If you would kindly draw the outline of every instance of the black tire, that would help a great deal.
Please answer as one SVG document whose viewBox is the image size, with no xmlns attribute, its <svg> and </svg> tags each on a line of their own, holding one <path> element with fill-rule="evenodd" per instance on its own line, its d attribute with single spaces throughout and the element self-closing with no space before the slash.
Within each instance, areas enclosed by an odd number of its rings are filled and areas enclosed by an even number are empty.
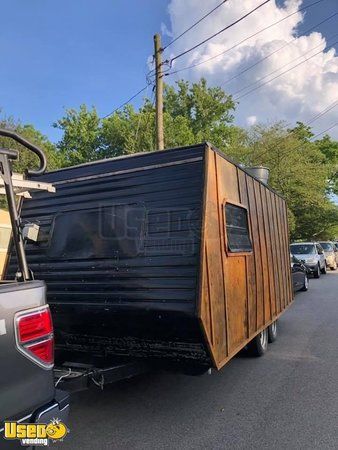
<svg viewBox="0 0 338 450">
<path fill-rule="evenodd" d="M 322 270 L 321 268 L 321 273 L 323 274 L 327 274 L 327 270 L 326 263 L 323 268 Z"/>
<path fill-rule="evenodd" d="M 303 291 L 308 291 L 309 286 L 309 282 L 308 277 L 306 274 L 304 278 L 304 283 L 302 288 L 300 289 Z"/>
<path fill-rule="evenodd" d="M 260 333 L 257 336 L 251 340 L 247 346 L 247 350 L 250 355 L 252 356 L 259 357 L 263 355 L 266 352 L 268 344 L 268 331 L 269 330 L 265 329 Z"/>
<path fill-rule="evenodd" d="M 277 328 L 277 321 L 274 321 L 268 328 L 268 341 L 269 343 L 273 343 L 277 338 L 278 331 Z"/>
<path fill-rule="evenodd" d="M 317 269 L 314 273 L 314 278 L 320 278 L 321 272 L 319 264 L 318 263 Z"/>
<path fill-rule="evenodd" d="M 337 268 L 337 263 L 335 263 L 335 265 L 331 267 L 330 266 L 331 271 L 335 271 Z"/>
</svg>

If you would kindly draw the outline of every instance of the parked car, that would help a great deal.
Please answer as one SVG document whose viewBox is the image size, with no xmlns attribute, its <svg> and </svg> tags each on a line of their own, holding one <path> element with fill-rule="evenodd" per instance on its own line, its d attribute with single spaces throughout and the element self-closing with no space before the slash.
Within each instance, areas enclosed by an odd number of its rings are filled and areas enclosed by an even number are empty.
<svg viewBox="0 0 338 450">
<path fill-rule="evenodd" d="M 321 274 L 326 274 L 326 262 L 323 248 L 321 246 L 319 243 L 311 242 L 304 242 L 300 243 L 293 243 L 290 247 L 291 253 L 304 263 L 309 272 L 313 274 L 315 278 L 319 278 Z"/>
<path fill-rule="evenodd" d="M 336 270 L 337 268 L 336 252 L 337 252 L 335 245 L 332 242 L 328 241 L 324 241 L 320 242 L 321 247 L 323 248 L 326 261 L 326 265 L 332 270 Z"/>
<path fill-rule="evenodd" d="M 297 258 L 293 255 L 291 254 L 290 256 L 293 287 L 294 291 L 300 291 L 298 290 L 307 291 L 309 287 L 308 273 L 308 270 L 304 264 Z"/>
<path fill-rule="evenodd" d="M 337 264 L 338 266 L 338 242 L 333 242 L 334 247 L 335 251 L 335 256 Z"/>
</svg>

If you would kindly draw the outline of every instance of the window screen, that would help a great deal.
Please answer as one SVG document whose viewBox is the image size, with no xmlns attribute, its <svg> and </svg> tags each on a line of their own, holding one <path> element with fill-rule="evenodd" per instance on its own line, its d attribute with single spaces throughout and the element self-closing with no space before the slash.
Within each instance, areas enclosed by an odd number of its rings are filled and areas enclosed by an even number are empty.
<svg viewBox="0 0 338 450">
<path fill-rule="evenodd" d="M 225 206 L 226 229 L 228 248 L 229 252 L 247 252 L 252 251 L 252 246 L 249 234 L 247 211 L 245 208 L 231 204 L 227 203 Z"/>
<path fill-rule="evenodd" d="M 58 214 L 54 220 L 49 248 L 47 253 L 49 257 L 59 259 L 81 259 L 104 258 L 135 257 L 141 252 L 143 248 L 145 228 L 145 218 L 146 214 L 144 206 L 135 204 L 133 205 L 117 205 L 109 207 L 101 207 L 89 210 L 75 211 L 69 211 Z"/>
</svg>

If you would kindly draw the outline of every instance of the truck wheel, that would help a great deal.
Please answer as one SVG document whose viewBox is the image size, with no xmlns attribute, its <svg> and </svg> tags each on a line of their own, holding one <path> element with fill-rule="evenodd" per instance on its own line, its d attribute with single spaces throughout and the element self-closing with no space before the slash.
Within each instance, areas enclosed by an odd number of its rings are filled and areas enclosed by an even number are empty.
<svg viewBox="0 0 338 450">
<path fill-rule="evenodd" d="M 300 289 L 303 291 L 307 291 L 309 287 L 309 282 L 308 277 L 309 276 L 305 275 L 303 287 Z"/>
<path fill-rule="evenodd" d="M 277 338 L 277 321 L 274 321 L 268 328 L 268 342 L 270 343 L 274 342 Z"/>
<path fill-rule="evenodd" d="M 317 269 L 314 273 L 314 278 L 320 278 L 321 272 L 319 264 L 318 263 Z"/>
<path fill-rule="evenodd" d="M 321 273 L 324 274 L 328 273 L 327 272 L 327 271 L 326 262 L 324 266 L 322 270 L 321 268 Z"/>
<path fill-rule="evenodd" d="M 252 339 L 247 346 L 248 353 L 252 356 L 261 356 L 266 352 L 268 344 L 268 331 L 269 330 L 265 329 L 264 330 Z"/>
</svg>

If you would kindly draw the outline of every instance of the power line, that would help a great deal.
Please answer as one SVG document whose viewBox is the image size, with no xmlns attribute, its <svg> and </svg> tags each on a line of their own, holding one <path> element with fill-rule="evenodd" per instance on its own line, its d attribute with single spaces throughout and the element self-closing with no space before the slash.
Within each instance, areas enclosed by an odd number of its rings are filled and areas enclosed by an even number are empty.
<svg viewBox="0 0 338 450">
<path fill-rule="evenodd" d="M 231 47 L 225 50 L 218 54 L 206 59 L 180 69 L 166 73 L 165 76 L 173 75 L 189 69 L 191 69 L 215 59 L 221 56 L 237 47 L 248 40 L 282 22 L 294 15 L 307 9 L 320 3 L 325 0 L 318 0 L 308 5 L 298 9 L 279 20 L 273 23 L 253 34 L 242 40 Z"/>
<path fill-rule="evenodd" d="M 314 122 L 316 121 L 323 116 L 333 109 L 338 103 L 338 99 L 332 103 L 321 112 L 316 115 L 311 119 L 309 121 L 305 122 L 305 125 L 309 125 Z"/>
<path fill-rule="evenodd" d="M 189 49 L 186 50 L 171 59 L 171 63 L 175 60 L 189 53 L 222 33 L 232 27 L 238 23 L 242 21 L 253 13 L 260 8 L 271 1 L 272 0 L 265 0 L 265 1 L 235 21 L 230 24 L 202 41 Z"/>
<path fill-rule="evenodd" d="M 116 108 L 111 112 L 108 114 L 100 118 L 103 119 L 104 119 L 114 114 L 114 113 L 122 108 L 133 100 L 139 95 L 147 89 L 150 84 L 151 83 L 147 83 L 146 86 L 141 89 L 126 101 Z"/>
<path fill-rule="evenodd" d="M 308 120 L 307 125 L 309 125 L 323 116 L 329 112 L 333 109 L 338 105 L 338 99 L 333 102 L 321 112 L 319 113 L 315 116 L 309 121 Z"/>
<path fill-rule="evenodd" d="M 325 47 L 325 48 L 321 50 L 305 60 L 299 63 L 278 75 L 254 88 L 234 99 L 236 101 L 242 98 L 259 89 L 272 81 L 289 72 L 299 66 L 303 64 L 311 59 L 324 51 L 327 47 Z M 338 43 L 338 41 L 337 41 L 332 44 L 333 45 L 334 45 Z"/>
<path fill-rule="evenodd" d="M 303 122 L 305 126 L 309 125 L 317 120 L 321 117 L 328 113 L 330 111 L 336 106 L 338 105 L 338 99 L 328 105 L 324 110 L 317 114 L 308 121 L 304 122 Z M 311 141 L 317 137 L 333 128 L 333 127 L 337 125 L 338 124 L 334 125 L 328 129 L 311 137 Z M 293 128 L 295 129 L 288 131 L 288 135 L 287 137 L 291 136 L 297 132 L 297 128 Z M 283 142 L 285 138 L 285 137 L 278 139 L 278 141 L 273 145 L 278 145 L 278 144 Z M 270 147 L 269 149 L 259 155 L 261 157 L 260 158 L 265 156 L 270 150 Z M 303 143 L 299 146 L 297 146 L 293 149 L 298 149 L 299 147 L 303 145 Z"/>
<path fill-rule="evenodd" d="M 337 122 L 325 130 L 317 134 L 310 139 L 313 140 L 319 136 L 325 133 L 326 133 L 335 127 L 338 126 L 338 122 Z"/>
<path fill-rule="evenodd" d="M 301 37 L 306 35 L 313 30 L 317 28 L 317 27 L 330 20 L 334 17 L 338 15 L 338 11 L 320 22 L 303 32 L 302 36 L 297 36 L 293 39 L 267 55 L 257 61 L 251 65 L 247 66 L 247 67 L 230 78 L 220 85 L 223 86 L 242 75 L 248 71 L 252 68 L 256 66 L 281 50 L 288 46 Z"/>
<path fill-rule="evenodd" d="M 184 31 L 170 42 L 162 49 L 163 51 L 166 49 L 175 42 L 200 23 L 206 18 L 210 15 L 225 3 L 229 0 L 223 0 L 223 1 L 210 11 L 202 17 L 196 22 Z"/>
<path fill-rule="evenodd" d="M 308 50 L 308 51 L 293 59 L 287 63 L 279 67 L 278 68 L 257 80 L 241 88 L 233 93 L 231 94 L 234 96 L 243 91 L 257 84 L 263 80 L 291 64 L 292 62 L 296 61 L 301 58 L 302 58 L 309 53 L 310 53 L 314 50 L 323 45 L 322 43 L 321 43 L 317 45 Z M 325 50 L 328 46 L 328 43 L 321 51 L 301 62 L 303 63 L 307 61 L 312 58 L 312 57 Z M 331 39 L 338 35 L 338 33 L 337 33 L 328 38 Z M 331 44 L 335 46 L 335 43 Z M 297 67 L 297 64 L 296 66 L 293 67 Z M 245 95 L 244 93 L 243 96 Z"/>
</svg>

